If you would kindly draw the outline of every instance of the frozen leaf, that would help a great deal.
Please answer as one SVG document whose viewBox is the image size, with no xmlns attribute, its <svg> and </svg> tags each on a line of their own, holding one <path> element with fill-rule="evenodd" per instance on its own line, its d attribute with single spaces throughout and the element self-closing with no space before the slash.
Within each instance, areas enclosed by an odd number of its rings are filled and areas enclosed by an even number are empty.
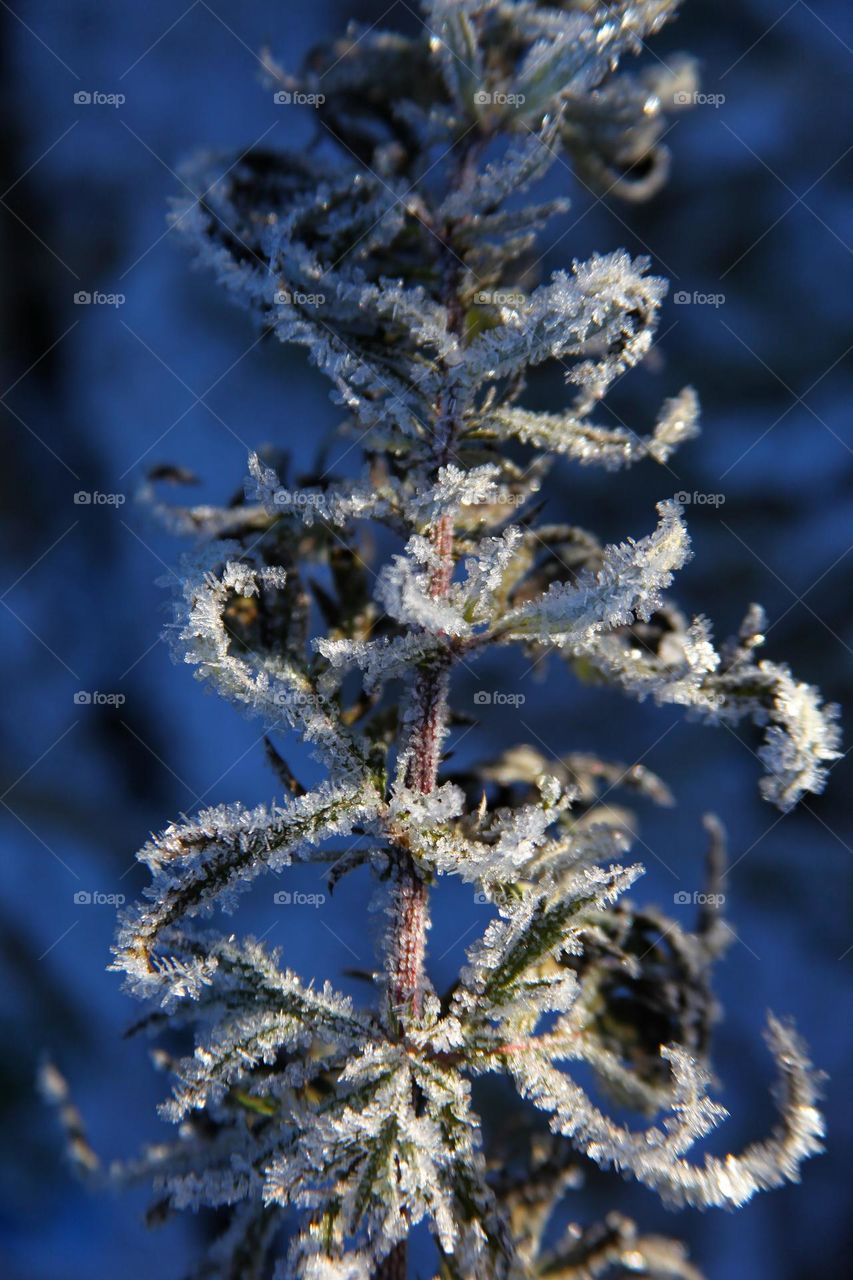
<svg viewBox="0 0 853 1280">
<path fill-rule="evenodd" d="M 602 427 L 589 422 L 584 414 L 551 415 L 510 407 L 494 412 L 487 421 L 486 430 L 493 429 L 501 437 L 516 438 L 539 449 L 566 455 L 584 465 L 599 465 L 608 470 L 616 470 L 632 465 L 647 456 L 664 465 L 678 446 L 698 434 L 698 401 L 692 389 L 688 388 L 665 404 L 652 436 L 642 437 L 623 427 Z"/>
<path fill-rule="evenodd" d="M 553 585 L 541 599 L 509 613 L 500 624 L 503 638 L 529 638 L 563 647 L 588 644 L 598 632 L 628 624 L 636 618 L 648 619 L 660 603 L 663 591 L 670 585 L 674 571 L 682 567 L 689 557 L 689 541 L 679 505 L 671 500 L 658 505 L 660 520 L 656 532 L 640 540 L 606 548 L 598 572 L 582 572 L 575 582 Z"/>
</svg>

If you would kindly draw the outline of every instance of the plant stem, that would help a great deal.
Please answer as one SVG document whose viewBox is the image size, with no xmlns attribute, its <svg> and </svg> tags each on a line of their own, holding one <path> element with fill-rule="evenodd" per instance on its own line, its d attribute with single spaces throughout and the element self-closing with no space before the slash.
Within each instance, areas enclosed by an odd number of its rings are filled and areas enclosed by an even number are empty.
<svg viewBox="0 0 853 1280">
<path fill-rule="evenodd" d="M 393 963 L 389 979 L 389 993 L 392 1010 L 417 1018 L 420 1013 L 428 919 L 428 888 L 409 852 L 401 851 L 390 951 Z M 436 787 L 442 745 L 447 719 L 449 679 L 452 655 L 449 649 L 440 661 L 418 671 L 412 695 L 416 716 L 408 744 L 410 754 L 406 781 L 410 788 L 428 796 Z M 430 533 L 436 559 L 430 582 L 430 595 L 437 600 L 448 596 L 453 575 L 454 519 L 449 512 L 441 515 Z M 464 313 L 459 296 L 459 260 L 445 233 L 429 228 L 442 244 L 442 293 L 448 316 L 448 329 L 460 336 L 464 330 Z M 433 451 L 435 473 L 449 462 L 458 428 L 457 401 L 454 387 L 448 384 L 438 408 Z M 406 1280 L 408 1254 L 407 1240 L 402 1240 L 383 1261 L 373 1280 Z M 456 167 L 459 180 L 475 154 L 473 145 L 464 149 Z"/>
<path fill-rule="evenodd" d="M 405 1280 L 407 1272 L 407 1241 L 403 1240 L 393 1247 L 380 1264 L 375 1273 L 375 1280 Z"/>
<path fill-rule="evenodd" d="M 423 979 L 428 909 L 428 888 L 409 853 L 402 851 L 390 952 L 394 960 L 388 984 L 392 1008 L 418 1017 Z M 435 790 L 447 717 L 447 702 L 452 655 L 449 649 L 440 661 L 418 671 L 412 695 L 415 719 L 408 743 L 409 757 L 406 785 L 426 796 Z M 459 295 L 461 262 L 452 246 L 447 229 L 426 225 L 441 245 L 441 294 L 447 313 L 448 330 L 460 337 L 464 333 L 465 316 Z M 430 594 L 436 601 L 449 595 L 454 566 L 454 517 L 449 512 L 441 515 L 429 533 L 436 558 L 430 581 Z M 433 465 L 436 473 L 449 462 L 459 426 L 456 391 L 452 384 L 452 373 L 448 373 L 448 384 L 438 404 L 433 449 Z M 466 146 L 457 159 L 455 178 L 460 182 L 475 154 L 475 145 Z"/>
</svg>

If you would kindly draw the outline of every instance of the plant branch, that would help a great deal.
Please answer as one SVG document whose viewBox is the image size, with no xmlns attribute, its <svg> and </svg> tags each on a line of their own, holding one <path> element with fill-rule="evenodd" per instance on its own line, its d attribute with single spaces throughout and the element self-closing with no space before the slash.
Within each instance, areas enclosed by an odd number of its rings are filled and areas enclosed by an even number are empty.
<svg viewBox="0 0 853 1280">
<path fill-rule="evenodd" d="M 389 991 L 393 1010 L 408 1009 L 413 1017 L 419 1016 L 428 914 L 428 888 L 409 853 L 402 851 L 396 909 L 390 952 L 394 962 L 389 977 Z M 441 661 L 417 672 L 412 693 L 415 716 L 408 744 L 409 758 L 406 782 L 410 788 L 428 796 L 435 789 L 447 716 L 447 702 L 452 656 L 449 649 Z M 460 276 L 463 263 L 453 247 L 450 227 L 429 227 L 441 250 L 442 300 L 447 310 L 449 331 L 459 336 L 464 332 L 465 315 L 460 298 Z M 436 601 L 448 596 L 454 568 L 454 518 L 446 512 L 438 518 L 429 534 L 436 557 L 430 583 L 430 594 Z M 447 373 L 447 385 L 438 404 L 432 461 L 436 473 L 449 462 L 459 430 L 458 401 L 451 370 Z M 460 187 L 476 154 L 477 141 L 468 141 L 461 151 L 454 167 L 453 185 Z"/>
</svg>

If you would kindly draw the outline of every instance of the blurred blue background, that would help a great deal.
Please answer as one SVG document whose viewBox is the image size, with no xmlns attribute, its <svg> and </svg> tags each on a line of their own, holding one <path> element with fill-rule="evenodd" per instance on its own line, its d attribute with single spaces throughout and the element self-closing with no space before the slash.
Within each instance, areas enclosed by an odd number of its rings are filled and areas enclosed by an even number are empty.
<svg viewBox="0 0 853 1280">
<path fill-rule="evenodd" d="M 210 1224 L 190 1219 L 151 1233 L 140 1222 L 147 1197 L 94 1198 L 71 1181 L 53 1124 L 33 1095 L 36 1061 L 47 1050 L 68 1074 L 98 1151 L 113 1160 L 166 1133 L 153 1111 L 165 1088 L 139 1042 L 121 1038 L 136 1012 L 106 968 L 114 923 L 113 906 L 75 902 L 75 893 L 136 896 L 145 881 L 132 856 L 151 830 L 204 802 L 270 800 L 275 785 L 264 761 L 259 726 L 203 692 L 161 643 L 167 580 L 181 549 L 133 499 L 148 468 L 165 462 L 191 467 L 201 478 L 192 500 L 226 500 L 241 485 L 248 448 L 274 442 L 307 466 L 337 419 L 324 384 L 299 355 L 262 340 L 208 278 L 193 274 L 164 221 L 180 161 L 195 150 L 308 144 L 316 135 L 311 113 L 277 107 L 259 81 L 258 51 L 267 43 L 288 67 L 349 18 L 410 28 L 418 21 L 408 4 L 199 0 L 194 3 L 0 2 L 4 121 L 0 207 L 4 459 L 1 605 L 4 651 L 2 801 L 4 892 L 0 901 L 1 1055 L 0 1273 L 9 1280 L 96 1280 L 178 1276 Z M 614 407 L 636 429 L 649 425 L 658 402 L 690 380 L 703 398 L 703 436 L 674 459 L 676 475 L 650 464 L 618 477 L 559 467 L 547 512 L 617 538 L 651 529 L 654 502 L 678 489 L 724 495 L 724 503 L 687 510 L 697 556 L 679 580 L 683 604 L 710 614 L 721 637 L 755 598 L 769 610 L 768 653 L 852 706 L 850 585 L 853 472 L 850 432 L 853 254 L 849 104 L 853 54 L 853 14 L 841 0 L 747 0 L 723 11 L 709 0 L 687 0 L 682 17 L 653 44 L 656 57 L 683 48 L 700 56 L 704 91 L 725 97 L 678 117 L 667 139 L 675 157 L 670 185 L 647 207 L 596 201 L 561 168 L 551 182 L 571 192 L 574 208 L 553 230 L 546 272 L 599 248 L 647 252 L 678 291 L 725 296 L 721 305 L 667 301 L 653 360 L 621 385 Z M 769 1063 L 759 1035 L 766 1008 L 792 1013 L 827 1073 L 828 1155 L 806 1167 L 803 1186 L 761 1198 L 735 1215 L 664 1214 L 651 1194 L 599 1177 L 570 1209 L 583 1222 L 610 1206 L 687 1240 L 710 1280 L 834 1276 L 851 1246 L 849 1183 L 853 835 L 848 761 L 838 763 L 828 791 L 783 820 L 757 798 L 756 736 L 686 725 L 679 716 L 578 687 L 556 664 L 538 684 L 518 663 L 524 708 L 489 707 L 458 747 L 460 764 L 527 738 L 552 755 L 582 749 L 655 768 L 675 789 L 677 810 L 641 813 L 639 855 L 650 869 L 634 896 L 672 909 L 673 892 L 702 888 L 701 813 L 712 807 L 729 826 L 734 866 L 727 882 L 729 920 L 738 937 L 717 975 L 726 1018 L 716 1032 L 715 1061 L 732 1117 L 722 1135 L 731 1149 L 763 1133 L 770 1121 Z M 355 878 L 323 909 L 276 909 L 268 884 L 248 901 L 238 923 L 284 946 L 293 967 L 347 984 L 343 969 L 373 964 L 367 881 Z M 442 890 L 431 937 L 431 974 L 448 983 L 483 910 Z M 559 376 L 544 371 L 530 384 L 531 403 L 558 407 L 566 394 Z M 74 303 L 78 292 L 123 295 L 121 305 Z M 124 95 L 121 105 L 74 102 L 78 93 Z M 109 503 L 75 504 L 77 491 L 116 495 Z M 323 890 L 313 873 L 298 873 L 299 888 Z M 286 755 L 298 772 L 307 763 L 292 742 Z M 470 707 L 475 686 L 461 684 L 457 700 Z M 123 697 L 80 703 L 79 691 Z M 501 687 L 517 678 L 502 659 Z"/>
</svg>

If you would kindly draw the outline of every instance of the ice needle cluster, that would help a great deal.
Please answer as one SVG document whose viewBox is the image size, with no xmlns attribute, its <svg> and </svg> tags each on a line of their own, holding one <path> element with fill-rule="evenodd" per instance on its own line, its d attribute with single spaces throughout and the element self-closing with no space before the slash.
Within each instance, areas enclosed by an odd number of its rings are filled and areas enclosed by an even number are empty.
<svg viewBox="0 0 853 1280">
<path fill-rule="evenodd" d="M 553 1212 L 592 1162 L 635 1179 L 673 1205 L 739 1207 L 755 1193 L 794 1179 L 822 1142 L 814 1073 L 792 1027 L 771 1017 L 767 1037 L 779 1077 L 777 1127 L 736 1155 L 704 1155 L 700 1143 L 726 1115 L 710 1094 L 711 966 L 726 942 L 718 910 L 703 908 L 694 933 L 623 896 L 643 869 L 630 859 L 631 822 L 603 796 L 617 786 L 668 804 L 668 789 L 648 771 L 575 754 L 549 763 L 526 745 L 456 775 L 442 764 L 457 667 L 507 644 L 712 722 L 753 722 L 764 730 L 762 794 L 785 811 L 822 784 L 839 745 L 833 710 L 783 665 L 760 657 L 765 621 L 752 606 L 737 637 L 716 648 L 706 618 L 685 618 L 668 594 L 691 549 L 681 507 L 666 499 L 637 536 L 612 546 L 571 525 L 540 522 L 538 497 L 554 455 L 612 472 L 646 460 L 662 465 L 698 431 L 697 395 L 676 389 L 649 427 L 610 426 L 602 402 L 610 386 L 649 353 L 667 284 L 624 250 L 593 256 L 540 281 L 533 266 L 541 227 L 567 205 L 531 194 L 541 178 L 568 165 L 585 185 L 633 200 L 653 194 L 666 175 L 665 115 L 694 83 L 688 58 L 627 73 L 619 67 L 676 14 L 677 1 L 428 0 L 411 36 L 359 28 L 315 51 L 298 77 L 266 60 L 275 91 L 314 100 L 323 144 L 296 154 L 263 150 L 200 159 L 189 171 L 195 196 L 175 206 L 173 223 L 223 285 L 279 340 L 300 345 L 330 381 L 345 431 L 363 452 L 359 474 L 289 476 L 283 454 L 249 457 L 244 502 L 177 513 L 200 543 L 185 566 L 171 639 L 198 677 L 264 723 L 283 794 L 268 807 L 217 806 L 171 824 L 142 850 L 152 884 L 121 922 L 114 963 L 149 1009 L 144 1024 L 188 1048 L 160 1058 L 176 1081 L 162 1114 L 180 1126 L 176 1140 L 148 1152 L 130 1172 L 155 1179 L 160 1215 L 185 1206 L 218 1209 L 229 1224 L 197 1276 L 354 1280 L 405 1275 L 408 1237 L 426 1223 L 443 1280 L 600 1276 L 697 1277 L 679 1245 L 641 1232 L 618 1214 L 554 1231 Z M 287 955 L 213 926 L 256 878 L 305 862 L 328 863 L 333 884 L 358 865 L 373 870 L 385 925 L 372 998 L 361 1004 L 290 970 Z M 426 951 L 431 884 L 453 875 L 493 908 L 450 990 L 433 988 Z M 471 1089 L 487 1074 L 503 1076 L 514 1146 L 480 1124 Z M 566 372 L 565 410 L 546 414 L 524 407 L 526 371 L 547 361 Z M 287 731 L 310 743 L 325 779 L 306 791 L 283 761 Z M 580 1082 L 592 1069 L 598 1092 L 637 1113 L 635 1127 L 613 1120 Z M 719 876 L 724 834 L 710 818 L 711 874 Z"/>
</svg>

